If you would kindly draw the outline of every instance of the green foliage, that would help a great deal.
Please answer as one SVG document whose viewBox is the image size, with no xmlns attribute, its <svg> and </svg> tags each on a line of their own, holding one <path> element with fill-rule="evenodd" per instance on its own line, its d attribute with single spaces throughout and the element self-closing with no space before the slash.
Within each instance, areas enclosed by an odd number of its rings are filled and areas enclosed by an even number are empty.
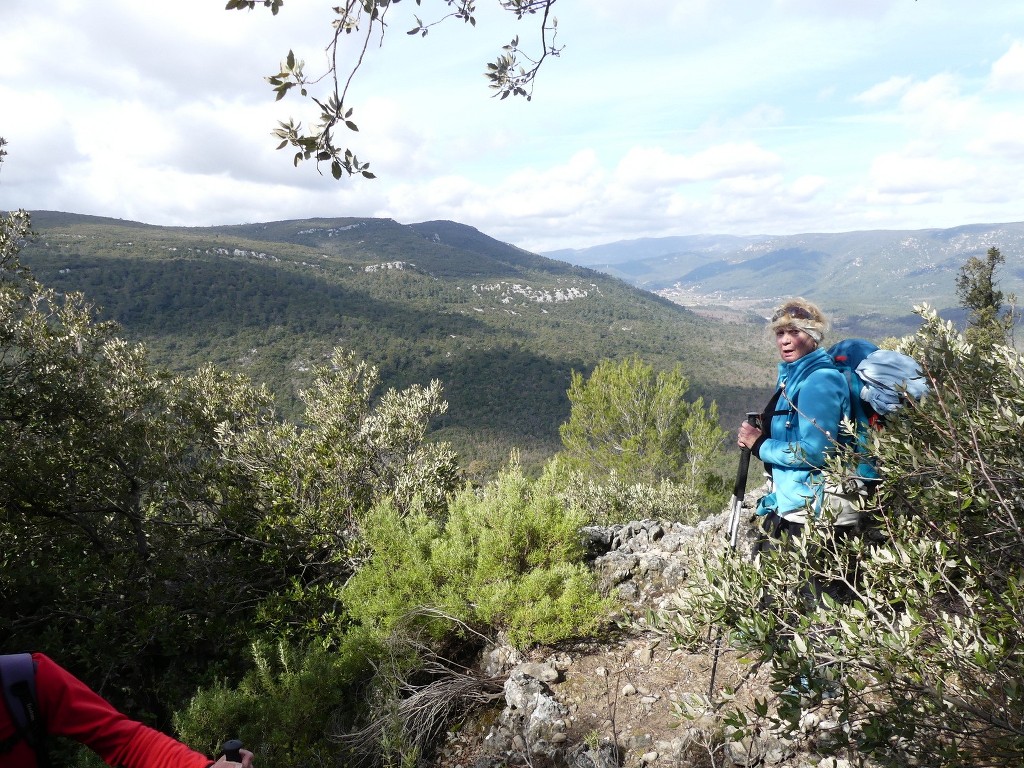
<svg viewBox="0 0 1024 768">
<path fill-rule="evenodd" d="M 821 705 L 824 692 L 838 694 L 828 705 L 839 708 L 844 728 L 822 749 L 871 755 L 885 763 L 942 766 L 1000 766 L 1015 763 L 1024 751 L 1024 662 L 1019 650 L 1024 644 L 1024 524 L 1024 502 L 1019 491 L 1024 481 L 1024 360 L 1012 347 L 973 345 L 929 309 L 923 307 L 924 327 L 904 348 L 921 358 L 935 391 L 918 406 L 905 409 L 872 438 L 872 450 L 880 462 L 885 477 L 873 509 L 873 526 L 864 537 L 836 540 L 828 524 L 816 524 L 808 534 L 781 551 L 762 555 L 752 564 L 724 554 L 695 593 L 690 614 L 675 624 L 681 635 L 694 641 L 709 622 L 728 630 L 733 641 L 744 651 L 757 651 L 771 659 L 775 686 L 781 695 L 777 712 L 761 707 L 760 721 L 798 735 L 802 712 Z M 827 594 L 849 593 L 849 600 L 808 599 L 808 584 Z"/>
<path fill-rule="evenodd" d="M 961 268 L 956 281 L 957 294 L 962 306 L 970 312 L 970 322 L 965 334 L 967 341 L 989 347 L 998 344 L 1007 344 L 1012 338 L 1015 319 L 1013 308 L 1004 310 L 1004 301 L 1014 304 L 1017 299 L 1012 294 L 1007 296 L 999 289 L 995 274 L 998 267 L 1006 262 L 998 248 L 990 247 L 984 259 L 970 257 Z"/>
<path fill-rule="evenodd" d="M 310 386 L 312 369 L 327 364 L 339 344 L 378 370 L 382 387 L 399 389 L 439 379 L 451 408 L 430 420 L 435 435 L 451 443 L 467 460 L 480 459 L 498 469 L 512 450 L 519 450 L 526 470 L 535 474 L 560 445 L 558 427 L 570 417 L 567 393 L 573 370 L 588 372 L 602 359 L 619 360 L 636 355 L 660 371 L 682 362 L 691 381 L 690 393 L 719 402 L 722 423 L 730 427 L 769 393 L 770 348 L 764 344 L 761 323 L 720 326 L 663 300 L 588 270 L 532 255 L 453 222 L 429 222 L 408 226 L 375 219 L 318 219 L 197 229 L 176 229 L 39 211 L 33 219 L 41 238 L 25 247 L 21 257 L 41 280 L 61 293 L 82 292 L 97 305 L 100 318 L 117 320 L 124 339 L 145 344 L 154 363 L 184 375 L 210 364 L 267 386 L 282 417 L 301 424 L 304 405 L 298 393 Z M 717 366 L 702 364 L 715 353 Z"/>
<path fill-rule="evenodd" d="M 709 511 L 721 508 L 725 502 L 724 493 L 719 490 L 703 493 L 701 488 L 665 480 L 654 485 L 643 483 L 625 483 L 614 472 L 604 481 L 597 481 L 578 471 L 568 471 L 561 482 L 561 491 L 567 507 L 580 511 L 592 524 L 603 525 L 621 524 L 632 520 L 655 519 L 694 523 L 708 515 Z"/>
<path fill-rule="evenodd" d="M 371 659 L 381 652 L 366 633 L 352 632 L 338 650 L 327 650 L 317 646 L 301 649 L 284 644 L 255 643 L 251 649 L 254 666 L 235 686 L 225 680 L 199 691 L 185 708 L 175 714 L 174 724 L 183 741 L 204 754 L 217 754 L 224 739 L 238 738 L 257 755 L 260 763 L 276 766 L 335 766 L 342 750 L 328 738 L 328 732 L 338 725 L 337 718 L 351 718 L 358 708 L 357 703 L 372 671 Z"/>
<path fill-rule="evenodd" d="M 186 493 L 203 493 L 186 467 L 202 463 L 203 446 L 194 444 L 188 404 L 174 385 L 147 369 L 143 351 L 114 337 L 111 325 L 96 323 L 83 297 L 73 294 L 61 296 L 23 274 L 7 271 L 0 280 L 0 437 L 5 449 L 0 455 L 0 541 L 3 547 L 4 642 L 47 649 L 88 677 L 103 676 L 115 665 L 122 673 L 109 677 L 114 694 L 127 677 L 139 682 L 141 706 L 154 709 L 167 681 L 154 679 L 160 656 L 183 653 L 186 660 L 178 674 L 212 656 L 230 660 L 231 653 L 215 640 L 220 620 L 212 603 L 181 612 L 174 607 L 195 598 L 193 585 L 211 572 L 202 557 L 190 569 L 184 560 L 187 543 L 196 532 L 183 514 L 182 501 Z M 213 633 L 199 650 L 194 643 L 210 629 Z M 210 624 L 198 631 L 194 624 L 209 618 Z M 224 596 L 238 594 L 226 587 Z"/>
<path fill-rule="evenodd" d="M 333 178 L 340 179 L 343 174 L 374 178 L 366 163 L 360 163 L 351 151 L 337 146 L 336 131 L 343 127 L 353 131 L 359 131 L 352 119 L 353 110 L 345 105 L 348 88 L 359 69 L 371 41 L 376 48 L 383 42 L 386 16 L 398 0 L 348 0 L 332 9 L 336 16 L 331 25 L 332 31 L 327 45 L 328 63 L 326 71 L 310 77 L 305 74 L 304 65 L 290 49 L 278 72 L 265 78 L 280 101 L 291 91 L 311 100 L 320 110 L 319 121 L 308 129 L 290 119 L 273 132 L 281 141 L 278 150 L 291 146 L 296 150 L 292 161 L 296 166 L 303 160 L 314 159 L 317 165 L 329 162 Z M 485 73 L 496 96 L 503 99 L 511 95 L 531 98 L 534 78 L 546 56 L 557 56 L 561 50 L 554 45 L 558 21 L 549 13 L 556 0 L 501 0 L 500 7 L 521 19 L 527 15 L 539 14 L 540 53 L 526 54 L 520 51 L 518 35 L 502 48 L 502 52 L 486 69 Z M 415 25 L 406 34 L 426 37 L 430 28 L 451 17 L 475 27 L 475 2 L 471 0 L 446 0 L 447 10 L 437 21 L 425 23 L 414 14 Z M 354 34 L 356 50 L 362 50 L 349 72 L 339 72 L 337 65 L 338 47 Z M 253 10 L 258 4 L 270 9 L 276 16 L 284 0 L 228 0 L 225 10 Z M 313 96 L 309 90 L 324 82 L 330 83 L 325 95 Z"/>
<path fill-rule="evenodd" d="M 338 595 L 360 556 L 357 517 L 385 499 L 404 509 L 415 496 L 425 508 L 438 511 L 461 482 L 455 456 L 447 444 L 427 440 L 428 423 L 445 410 L 438 382 L 377 394 L 377 370 L 339 351 L 327 366 L 314 366 L 310 388 L 300 395 L 307 424 L 303 427 L 279 420 L 266 389 L 207 365 L 190 376 L 173 376 L 153 367 L 144 349 L 118 338 L 113 324 L 100 322 L 82 296 L 44 287 L 18 265 L 18 249 L 28 231 L 28 217 L 15 213 L 4 220 L 0 280 L 0 528 L 0 588 L 5 596 L 0 643 L 48 651 L 118 704 L 130 701 L 135 715 L 159 718 L 203 681 L 242 669 L 249 640 L 262 635 L 320 638 L 343 632 L 347 619 Z"/>
<path fill-rule="evenodd" d="M 637 485 L 656 486 L 670 480 L 681 486 L 690 506 L 696 506 L 709 488 L 722 486 L 711 478 L 726 434 L 718 425 L 717 407 L 713 402 L 705 409 L 702 397 L 688 403 L 684 398 L 690 385 L 679 364 L 667 372 L 658 372 L 638 358 L 634 357 L 620 362 L 602 361 L 587 379 L 575 371 L 568 393 L 572 408 L 569 420 L 560 429 L 563 445 L 563 460 L 567 470 L 578 471 L 599 482 L 611 477 L 611 485 Z"/>
<path fill-rule="evenodd" d="M 29 214 L 23 210 L 6 213 L 0 221 L 0 268 L 6 270 L 12 275 L 16 274 L 21 268 L 19 254 L 23 244 L 31 235 L 31 223 Z M 6 153 L 2 149 L 3 144 L 0 143 L 0 152 Z M 0 154 L 0 163 L 2 163 L 2 154 Z M 0 137 L 0 142 L 5 141 Z"/>
<path fill-rule="evenodd" d="M 392 504 L 377 508 L 365 522 L 366 539 L 373 554 L 350 581 L 344 595 L 354 618 L 385 631 L 401 626 L 420 626 L 437 639 L 452 631 L 451 618 L 481 631 L 506 632 L 511 642 L 523 646 L 587 634 L 595 628 L 610 605 L 598 596 L 593 575 L 585 566 L 579 530 L 587 521 L 581 514 L 563 506 L 549 474 L 531 482 L 514 463 L 481 492 L 467 487 L 453 499 L 445 519 L 433 518 L 420 507 L 403 516 Z"/>
</svg>

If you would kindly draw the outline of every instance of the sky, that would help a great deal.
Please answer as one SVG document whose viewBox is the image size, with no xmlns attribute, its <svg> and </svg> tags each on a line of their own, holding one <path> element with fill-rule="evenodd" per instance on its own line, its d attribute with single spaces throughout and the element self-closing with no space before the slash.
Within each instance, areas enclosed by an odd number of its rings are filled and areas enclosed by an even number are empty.
<svg viewBox="0 0 1024 768">
<path fill-rule="evenodd" d="M 643 0 L 556 0 L 560 56 L 544 62 L 531 100 L 491 98 L 483 67 L 517 34 L 524 49 L 535 48 L 537 16 L 518 22 L 494 0 L 479 0 L 475 27 L 450 18 L 423 37 L 406 35 L 415 14 L 426 22 L 439 19 L 448 7 L 440 0 L 393 4 L 386 35 L 369 50 L 347 96 L 358 130 L 339 137 L 378 177 L 335 180 L 310 162 L 295 166 L 270 132 L 284 120 L 314 121 L 316 109 L 296 96 L 277 102 L 264 77 L 274 73 L 291 48 L 313 76 L 325 71 L 325 48 L 331 37 L 332 1 L 286 0 L 280 12 L 224 10 L 225 0 L 4 0 L 0 15 L 0 133 L 9 153 L 0 169 L 0 209 L 57 210 L 167 225 L 205 226 L 315 217 L 388 217 L 405 224 L 444 218 L 472 226 L 491 236 L 538 253 L 639 238 L 695 234 L 775 235 L 879 229 L 917 229 L 1024 220 L 1024 4 L 1018 0 Z"/>
</svg>

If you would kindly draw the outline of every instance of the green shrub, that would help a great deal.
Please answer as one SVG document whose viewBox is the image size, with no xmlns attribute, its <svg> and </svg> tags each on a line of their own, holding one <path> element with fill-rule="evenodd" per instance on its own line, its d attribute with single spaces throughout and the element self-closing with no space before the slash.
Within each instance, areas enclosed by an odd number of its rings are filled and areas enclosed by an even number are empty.
<svg viewBox="0 0 1024 768">
<path fill-rule="evenodd" d="M 255 666 L 236 686 L 225 681 L 198 692 L 186 708 L 175 714 L 174 721 L 182 740 L 206 754 L 217 754 L 224 739 L 238 738 L 257 755 L 258 764 L 280 768 L 336 765 L 341 748 L 327 740 L 329 726 L 352 719 L 357 713 L 360 692 L 372 670 L 370 660 L 379 648 L 366 633 L 358 631 L 346 636 L 338 651 L 314 647 L 303 650 L 283 644 L 255 643 L 252 649 Z"/>
<path fill-rule="evenodd" d="M 662 480 L 656 484 L 624 482 L 614 471 L 603 481 L 598 481 L 579 471 L 568 471 L 562 480 L 561 489 L 566 506 L 581 513 L 591 524 L 610 525 L 645 519 L 659 519 L 693 523 L 724 506 L 724 499 L 713 498 L 709 501 L 693 486 Z"/>
<path fill-rule="evenodd" d="M 550 471 L 534 482 L 527 479 L 516 463 L 480 492 L 467 487 L 453 499 L 446 519 L 440 522 L 418 509 L 403 517 L 391 504 L 378 507 L 365 523 L 365 535 L 372 554 L 361 570 L 350 580 L 344 595 L 352 617 L 387 632 L 406 620 L 417 607 L 429 609 L 430 615 L 421 614 L 416 623 L 437 639 L 449 632 L 452 625 L 437 614 L 453 618 L 481 631 L 506 632 L 511 642 L 521 645 L 553 641 L 593 631 L 610 605 L 597 594 L 594 576 L 584 564 L 580 529 L 587 521 L 582 513 L 566 507 L 557 493 Z"/>
<path fill-rule="evenodd" d="M 614 474 L 624 484 L 658 487 L 664 480 L 670 480 L 691 492 L 695 501 L 703 492 L 716 488 L 715 466 L 721 452 L 726 433 L 718 426 L 718 407 L 713 401 L 705 407 L 703 397 L 690 402 L 685 399 L 690 383 L 678 364 L 670 371 L 658 371 L 637 357 L 619 361 L 602 360 L 587 379 L 575 371 L 567 394 L 572 406 L 569 420 L 560 427 L 563 448 L 562 459 L 568 469 L 579 471 L 599 481 Z"/>
</svg>

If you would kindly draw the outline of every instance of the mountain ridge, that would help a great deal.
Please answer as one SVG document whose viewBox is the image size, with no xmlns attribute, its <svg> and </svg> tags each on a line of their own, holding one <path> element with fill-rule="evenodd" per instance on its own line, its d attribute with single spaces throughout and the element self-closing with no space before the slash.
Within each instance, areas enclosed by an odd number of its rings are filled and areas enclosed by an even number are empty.
<svg viewBox="0 0 1024 768">
<path fill-rule="evenodd" d="M 725 424 L 737 421 L 770 383 L 770 350 L 763 345 L 757 319 L 725 328 L 664 298 L 591 269 L 551 260 L 498 241 L 464 224 L 437 221 L 402 226 L 393 220 L 337 217 L 206 227 L 167 227 L 56 212 L 34 212 L 32 225 L 39 236 L 23 248 L 22 259 L 44 283 L 60 291 L 81 291 L 98 306 L 98 317 L 119 322 L 127 339 L 145 343 L 158 364 L 184 373 L 208 362 L 269 385 L 286 413 L 298 412 L 298 398 L 315 365 L 326 363 L 333 348 L 341 346 L 379 368 L 384 386 L 402 387 L 440 378 L 451 408 L 436 424 L 441 436 L 497 467 L 517 448 L 526 462 L 551 454 L 560 444 L 558 428 L 569 416 L 568 388 L 573 370 L 586 374 L 601 360 L 639 356 L 661 371 L 681 362 L 692 384 L 692 394 L 719 401 Z"/>
<path fill-rule="evenodd" d="M 911 307 L 926 300 L 956 320 L 955 275 L 965 260 L 996 244 L 1008 259 L 1001 287 L 1008 292 L 1024 293 L 1024 224 L 968 225 L 942 230 L 884 231 L 749 237 L 700 235 L 605 244 L 592 251 L 606 257 L 639 248 L 645 257 L 601 269 L 535 254 L 454 221 L 436 220 L 404 225 L 390 218 L 326 217 L 204 227 L 176 227 L 52 211 L 32 212 L 37 239 L 24 248 L 22 258 L 44 282 L 62 291 L 79 290 L 100 307 L 100 317 L 119 321 L 128 340 L 146 342 L 158 364 L 184 372 L 208 361 L 270 385 L 287 413 L 296 408 L 312 367 L 327 360 L 333 347 L 345 347 L 379 368 L 385 387 L 442 380 L 452 409 L 437 422 L 440 432 L 476 455 L 481 452 L 497 466 L 514 446 L 541 457 L 559 447 L 558 426 L 568 418 L 567 390 L 573 370 L 587 374 L 601 360 L 638 356 L 662 370 L 681 362 L 696 394 L 717 401 L 726 427 L 760 403 L 771 383 L 774 356 L 763 335 L 764 318 L 781 296 L 804 295 L 820 304 L 833 318 L 833 337 L 862 336 L 877 339 L 914 331 L 919 322 Z M 690 251 L 652 257 L 659 249 L 683 247 Z"/>
<path fill-rule="evenodd" d="M 1003 291 L 1020 295 L 1024 292 L 1024 222 L 966 224 L 948 228 L 882 230 L 754 236 L 708 235 L 627 240 L 579 249 L 562 249 L 545 255 L 594 268 L 691 307 L 711 304 L 766 312 L 781 296 L 805 295 L 838 313 L 841 320 L 876 314 L 880 316 L 880 325 L 906 317 L 911 306 L 926 300 L 942 312 L 957 312 L 955 279 L 961 265 L 972 256 L 982 257 L 990 247 L 998 247 L 1007 261 L 1000 275 Z"/>
</svg>

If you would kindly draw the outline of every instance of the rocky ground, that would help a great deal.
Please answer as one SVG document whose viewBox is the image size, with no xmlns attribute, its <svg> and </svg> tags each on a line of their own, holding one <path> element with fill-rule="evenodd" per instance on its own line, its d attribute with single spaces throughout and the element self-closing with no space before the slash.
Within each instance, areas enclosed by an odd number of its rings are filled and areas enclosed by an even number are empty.
<svg viewBox="0 0 1024 768">
<path fill-rule="evenodd" d="M 712 549 L 725 546 L 728 515 L 724 513 L 694 526 L 652 521 L 589 531 L 596 553 L 594 565 L 605 589 L 616 588 L 625 605 L 612 638 L 537 650 L 524 659 L 508 648 L 491 648 L 485 659 L 483 672 L 495 676 L 505 675 L 503 709 L 489 711 L 450 736 L 433 764 L 462 768 L 502 768 L 516 766 L 567 766 L 571 768 L 598 768 L 654 766 L 754 766 L 842 768 L 852 763 L 815 755 L 767 735 L 753 743 L 730 742 L 719 720 L 708 709 L 709 684 L 715 659 L 712 641 L 698 654 L 675 647 L 671 635 L 656 627 L 652 617 L 660 609 L 671 608 L 691 572 Z M 737 688 L 738 702 L 773 696 L 768 686 L 768 669 L 746 663 L 726 648 L 718 656 L 715 679 L 716 699 L 726 686 Z M 825 730 L 838 726 L 828 721 L 828 711 L 808 715 L 808 728 Z M 744 525 L 741 552 L 753 539 L 753 526 Z"/>
</svg>

